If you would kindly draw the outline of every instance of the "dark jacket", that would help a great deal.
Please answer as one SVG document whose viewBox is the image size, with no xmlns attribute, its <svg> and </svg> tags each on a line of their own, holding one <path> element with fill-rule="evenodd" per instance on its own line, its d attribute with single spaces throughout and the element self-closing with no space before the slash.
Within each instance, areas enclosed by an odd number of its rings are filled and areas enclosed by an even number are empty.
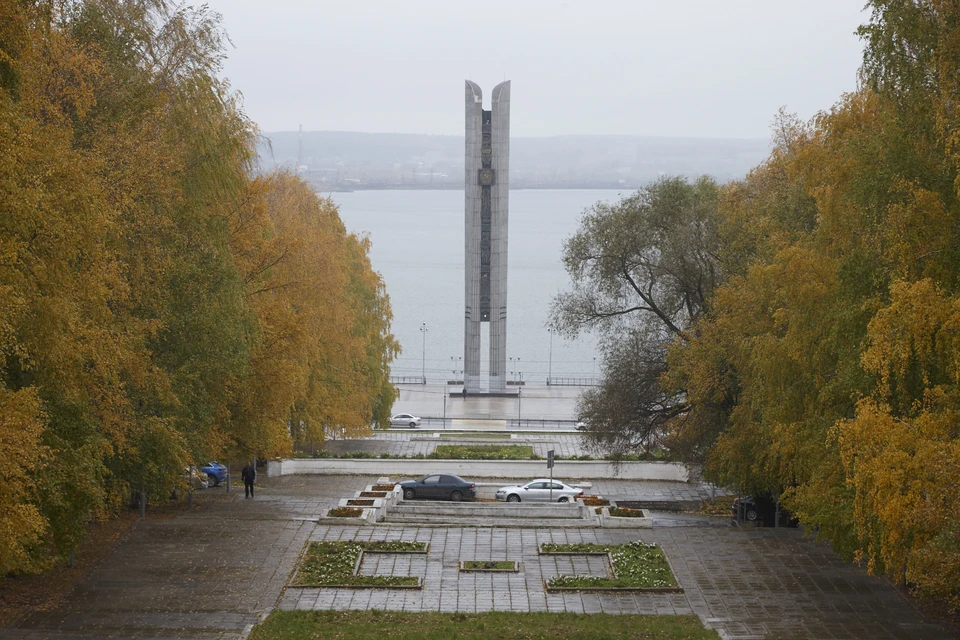
<svg viewBox="0 0 960 640">
<path fill-rule="evenodd" d="M 246 465 L 242 471 L 241 476 L 244 482 L 254 483 L 256 478 L 256 469 L 251 465 Z"/>
</svg>

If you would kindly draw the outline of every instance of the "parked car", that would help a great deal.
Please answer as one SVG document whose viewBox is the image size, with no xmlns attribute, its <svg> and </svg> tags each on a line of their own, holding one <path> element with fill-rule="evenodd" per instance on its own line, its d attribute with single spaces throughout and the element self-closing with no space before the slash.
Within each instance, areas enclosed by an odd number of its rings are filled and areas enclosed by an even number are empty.
<svg viewBox="0 0 960 640">
<path fill-rule="evenodd" d="M 226 480 L 227 474 L 227 467 L 215 461 L 211 461 L 200 468 L 200 471 L 208 476 L 210 486 L 217 486 L 222 482 Z"/>
<path fill-rule="evenodd" d="M 499 489 L 496 493 L 497 500 L 511 502 L 551 502 L 551 496 L 553 501 L 563 503 L 570 502 L 582 495 L 583 491 L 559 481 L 540 478 L 521 485 L 509 486 Z"/>
<path fill-rule="evenodd" d="M 421 418 L 408 413 L 400 413 L 391 417 L 391 426 L 400 426 L 412 428 L 418 427 L 421 423 Z"/>
<path fill-rule="evenodd" d="M 777 522 L 776 512 L 777 508 L 777 503 L 774 497 L 769 494 L 763 494 L 758 496 L 745 496 L 734 500 L 732 507 L 734 518 L 753 523 L 759 523 L 765 526 L 776 526 Z M 798 527 L 798 522 L 791 512 L 780 507 L 779 527 Z"/>
<path fill-rule="evenodd" d="M 400 483 L 404 499 L 410 500 L 419 498 L 436 499 L 449 499 L 455 501 L 460 501 L 464 499 L 473 499 L 476 495 L 476 487 L 474 483 L 470 483 L 455 475 L 443 474 L 430 474 L 419 480 Z"/>
</svg>

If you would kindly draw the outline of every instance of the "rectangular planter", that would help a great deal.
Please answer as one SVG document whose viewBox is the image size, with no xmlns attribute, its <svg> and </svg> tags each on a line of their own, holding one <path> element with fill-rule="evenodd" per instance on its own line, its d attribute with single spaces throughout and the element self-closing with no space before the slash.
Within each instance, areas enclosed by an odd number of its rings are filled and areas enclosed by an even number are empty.
<svg viewBox="0 0 960 640">
<path fill-rule="evenodd" d="M 357 589 L 397 589 L 418 590 L 423 588 L 423 578 L 417 577 L 417 585 L 375 585 L 353 584 L 287 584 L 287 588 L 334 588 Z M 364 555 L 368 553 L 381 554 L 420 554 L 425 555 L 431 546 L 427 543 L 423 550 L 374 550 L 362 549 L 358 555 L 352 574 L 358 576 Z M 296 569 L 288 580 L 292 580 L 297 574 L 304 557 L 304 551 L 298 560 Z M 351 518 L 326 518 L 330 520 L 348 520 Z M 306 550 L 309 546 L 309 540 L 303 549 Z"/>
<path fill-rule="evenodd" d="M 378 520 L 380 510 L 373 508 L 362 508 L 362 514 L 357 517 L 330 517 L 325 515 L 326 511 L 322 515 L 317 518 L 317 522 L 326 525 L 334 524 L 353 525 L 357 525 L 362 526 L 375 524 Z"/>
<path fill-rule="evenodd" d="M 338 502 L 338 507 L 356 507 L 374 509 L 382 509 L 385 505 L 385 500 L 381 499 L 350 498 L 341 498 Z M 368 500 L 374 503 L 371 505 L 353 505 L 348 503 L 353 500 Z"/>
<path fill-rule="evenodd" d="M 602 507 L 600 518 L 601 527 L 608 528 L 652 528 L 652 518 L 648 510 L 642 509 L 644 517 L 617 517 L 609 515 L 609 507 Z"/>
<path fill-rule="evenodd" d="M 513 569 L 481 568 L 469 568 L 465 567 L 465 562 L 471 562 L 469 561 L 460 561 L 458 564 L 459 571 L 463 573 L 518 573 L 521 569 L 521 563 L 518 561 L 489 561 L 492 562 L 513 562 Z M 488 561 L 479 561 L 483 563 Z"/>
</svg>

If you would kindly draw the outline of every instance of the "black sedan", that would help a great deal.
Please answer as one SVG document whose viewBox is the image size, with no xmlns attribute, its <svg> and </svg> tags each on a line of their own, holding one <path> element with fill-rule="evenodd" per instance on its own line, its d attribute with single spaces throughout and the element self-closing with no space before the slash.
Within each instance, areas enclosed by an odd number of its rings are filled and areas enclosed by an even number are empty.
<svg viewBox="0 0 960 640">
<path fill-rule="evenodd" d="M 460 501 L 464 499 L 473 499 L 476 495 L 476 484 L 470 483 L 455 475 L 441 474 L 431 474 L 419 480 L 400 483 L 404 499 L 410 500 L 418 498 L 433 499 L 448 499 L 454 501 Z"/>
</svg>

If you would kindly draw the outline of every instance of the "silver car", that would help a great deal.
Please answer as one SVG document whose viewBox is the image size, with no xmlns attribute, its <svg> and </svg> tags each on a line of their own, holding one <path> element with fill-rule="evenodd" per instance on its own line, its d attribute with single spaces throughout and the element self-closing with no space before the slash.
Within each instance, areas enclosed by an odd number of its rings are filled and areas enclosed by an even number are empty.
<svg viewBox="0 0 960 640">
<path fill-rule="evenodd" d="M 583 491 L 556 480 L 544 479 L 540 478 L 522 485 L 503 487 L 496 492 L 496 500 L 510 502 L 550 502 L 552 492 L 552 501 L 562 503 L 571 502 L 583 494 Z"/>
<path fill-rule="evenodd" d="M 391 417 L 391 426 L 399 426 L 413 428 L 420 426 L 421 422 L 421 418 L 408 413 L 400 413 Z"/>
</svg>

